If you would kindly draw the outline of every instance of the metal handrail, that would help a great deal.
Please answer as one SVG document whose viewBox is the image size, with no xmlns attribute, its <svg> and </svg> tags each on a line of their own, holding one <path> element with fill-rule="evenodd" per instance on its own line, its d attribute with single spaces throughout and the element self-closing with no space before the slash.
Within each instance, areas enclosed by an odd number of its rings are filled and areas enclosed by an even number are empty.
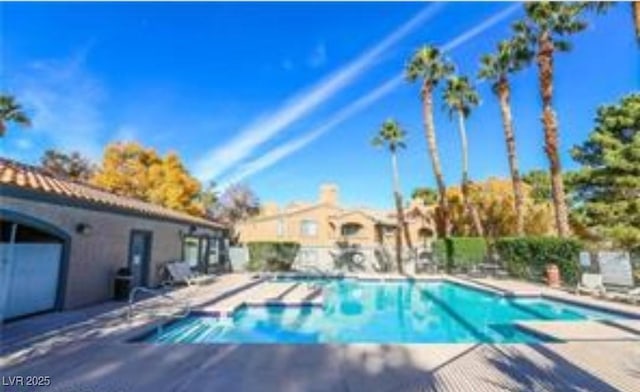
<svg viewBox="0 0 640 392">
<path fill-rule="evenodd" d="M 145 292 L 153 295 L 157 295 L 173 301 L 174 302 L 182 305 L 182 313 L 176 314 L 171 313 L 167 314 L 162 314 L 163 316 L 168 317 L 183 318 L 188 316 L 191 311 L 191 307 L 189 302 L 185 300 L 181 301 L 167 293 L 159 290 L 150 289 L 145 287 L 140 286 L 136 286 L 130 291 L 129 295 L 128 306 L 127 319 L 130 321 L 133 316 L 133 312 L 135 303 L 135 297 L 138 292 Z M 156 310 L 152 309 L 143 313 L 151 314 L 155 316 L 161 315 Z"/>
</svg>

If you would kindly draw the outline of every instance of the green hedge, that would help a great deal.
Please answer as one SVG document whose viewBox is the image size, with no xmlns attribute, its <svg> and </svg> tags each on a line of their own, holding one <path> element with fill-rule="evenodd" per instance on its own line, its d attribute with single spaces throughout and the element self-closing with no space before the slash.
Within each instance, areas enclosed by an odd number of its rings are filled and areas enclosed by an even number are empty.
<svg viewBox="0 0 640 392">
<path fill-rule="evenodd" d="M 495 240 L 495 250 L 511 275 L 520 278 L 538 281 L 543 280 L 547 263 L 554 263 L 558 265 L 562 280 L 569 284 L 575 284 L 580 276 L 579 253 L 583 246 L 578 240 L 549 237 L 522 237 L 520 238 L 503 238 Z"/>
<path fill-rule="evenodd" d="M 300 248 L 300 244 L 293 242 L 251 242 L 247 244 L 249 252 L 249 262 L 247 268 L 251 271 L 288 271 L 290 270 Z"/>
<path fill-rule="evenodd" d="M 439 263 L 444 264 L 447 270 L 459 269 L 468 270 L 471 265 L 483 263 L 487 256 L 487 244 L 484 238 L 478 237 L 448 237 L 450 238 L 436 240 L 433 249 L 434 254 Z"/>
</svg>

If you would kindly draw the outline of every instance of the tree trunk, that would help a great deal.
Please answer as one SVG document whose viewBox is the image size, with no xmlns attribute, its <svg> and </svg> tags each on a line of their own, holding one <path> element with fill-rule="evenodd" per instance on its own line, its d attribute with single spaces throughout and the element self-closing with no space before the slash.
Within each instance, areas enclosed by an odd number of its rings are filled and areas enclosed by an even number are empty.
<svg viewBox="0 0 640 392">
<path fill-rule="evenodd" d="M 399 175 L 398 171 L 397 158 L 394 150 L 392 148 L 391 157 L 393 181 L 393 190 L 396 209 L 396 216 L 397 220 L 396 229 L 396 257 L 398 273 L 403 273 L 402 256 L 402 232 L 405 228 L 403 211 L 402 206 L 402 198 L 400 192 Z"/>
<path fill-rule="evenodd" d="M 512 117 L 510 105 L 510 91 L 507 79 L 501 79 L 498 84 L 497 92 L 502 116 L 504 133 L 505 137 L 513 189 L 514 197 L 514 204 L 516 216 L 516 232 L 518 236 L 524 236 L 524 204 L 522 190 L 522 182 L 520 177 L 519 168 L 516 150 L 515 137 Z"/>
<path fill-rule="evenodd" d="M 553 55 L 554 47 L 549 33 L 545 32 L 540 35 L 538 44 L 539 48 L 537 56 L 537 62 L 539 70 L 539 79 L 540 89 L 543 107 L 542 122 L 544 130 L 545 142 L 545 151 L 549 159 L 553 201 L 555 214 L 555 220 L 558 236 L 565 237 L 569 235 L 569 228 L 565 195 L 561 164 L 558 149 L 558 127 L 555 114 L 552 107 L 553 81 Z"/>
<path fill-rule="evenodd" d="M 471 219 L 476 233 L 479 237 L 484 237 L 484 232 L 480 218 L 477 210 L 469 200 L 469 189 L 468 160 L 468 146 L 466 134 L 466 129 L 463 112 L 458 110 L 458 129 L 460 134 L 462 153 L 463 164 L 462 167 L 462 182 L 461 186 L 462 194 L 462 199 L 464 207 L 468 215 Z"/>
<path fill-rule="evenodd" d="M 632 5 L 632 10 L 634 21 L 635 33 L 638 43 L 640 43 L 640 1 L 633 1 L 631 5 Z"/>
<path fill-rule="evenodd" d="M 433 115 L 432 87 L 425 84 L 422 89 L 423 111 L 425 134 L 427 141 L 428 149 L 435 178 L 438 186 L 440 211 L 443 225 L 443 236 L 448 237 L 450 233 L 450 227 L 448 201 L 446 195 L 446 187 L 440 164 Z"/>
</svg>

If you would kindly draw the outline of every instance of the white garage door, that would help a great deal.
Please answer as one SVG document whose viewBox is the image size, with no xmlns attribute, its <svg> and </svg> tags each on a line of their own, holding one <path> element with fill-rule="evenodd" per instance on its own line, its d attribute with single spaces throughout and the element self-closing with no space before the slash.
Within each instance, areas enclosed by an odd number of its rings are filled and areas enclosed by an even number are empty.
<svg viewBox="0 0 640 392">
<path fill-rule="evenodd" d="M 15 243 L 12 250 L 10 244 L 0 244 L 0 254 L 3 260 L 1 271 L 7 285 L 5 306 L 2 318 L 7 319 L 54 309 L 58 289 L 62 248 L 62 244 L 52 243 Z"/>
</svg>

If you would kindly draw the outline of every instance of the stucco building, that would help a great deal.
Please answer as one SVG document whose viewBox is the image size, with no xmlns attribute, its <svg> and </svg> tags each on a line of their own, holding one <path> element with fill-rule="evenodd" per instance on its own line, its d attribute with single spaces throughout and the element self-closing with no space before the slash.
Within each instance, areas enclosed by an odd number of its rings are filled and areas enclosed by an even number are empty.
<svg viewBox="0 0 640 392">
<path fill-rule="evenodd" d="M 194 269 L 207 272 L 219 269 L 225 264 L 227 242 L 225 238 L 226 231 L 220 224 L 131 198 L 115 195 L 88 185 L 53 176 L 38 168 L 0 158 L 0 217 L 1 239 L 0 248 L 1 264 L 0 301 L 6 305 L 0 318 L 9 319 L 45 311 L 75 308 L 107 300 L 112 297 L 113 278 L 118 268 L 129 267 L 133 274 L 133 284 L 152 287 L 158 285 L 164 277 L 164 266 L 169 261 L 188 260 Z"/>
<path fill-rule="evenodd" d="M 282 208 L 274 203 L 265 203 L 259 215 L 241 224 L 236 228 L 241 244 L 257 241 L 291 241 L 302 245 L 298 263 L 306 265 L 322 264 L 327 265 L 330 261 L 325 255 L 346 245 L 360 248 L 366 251 L 379 247 L 392 247 L 395 240 L 396 218 L 395 212 L 365 208 L 349 208 L 339 205 L 339 188 L 333 184 L 322 184 L 320 188 L 317 202 L 294 202 Z M 435 232 L 431 208 L 413 200 L 404 211 L 413 245 L 420 247 L 433 238 Z"/>
</svg>

